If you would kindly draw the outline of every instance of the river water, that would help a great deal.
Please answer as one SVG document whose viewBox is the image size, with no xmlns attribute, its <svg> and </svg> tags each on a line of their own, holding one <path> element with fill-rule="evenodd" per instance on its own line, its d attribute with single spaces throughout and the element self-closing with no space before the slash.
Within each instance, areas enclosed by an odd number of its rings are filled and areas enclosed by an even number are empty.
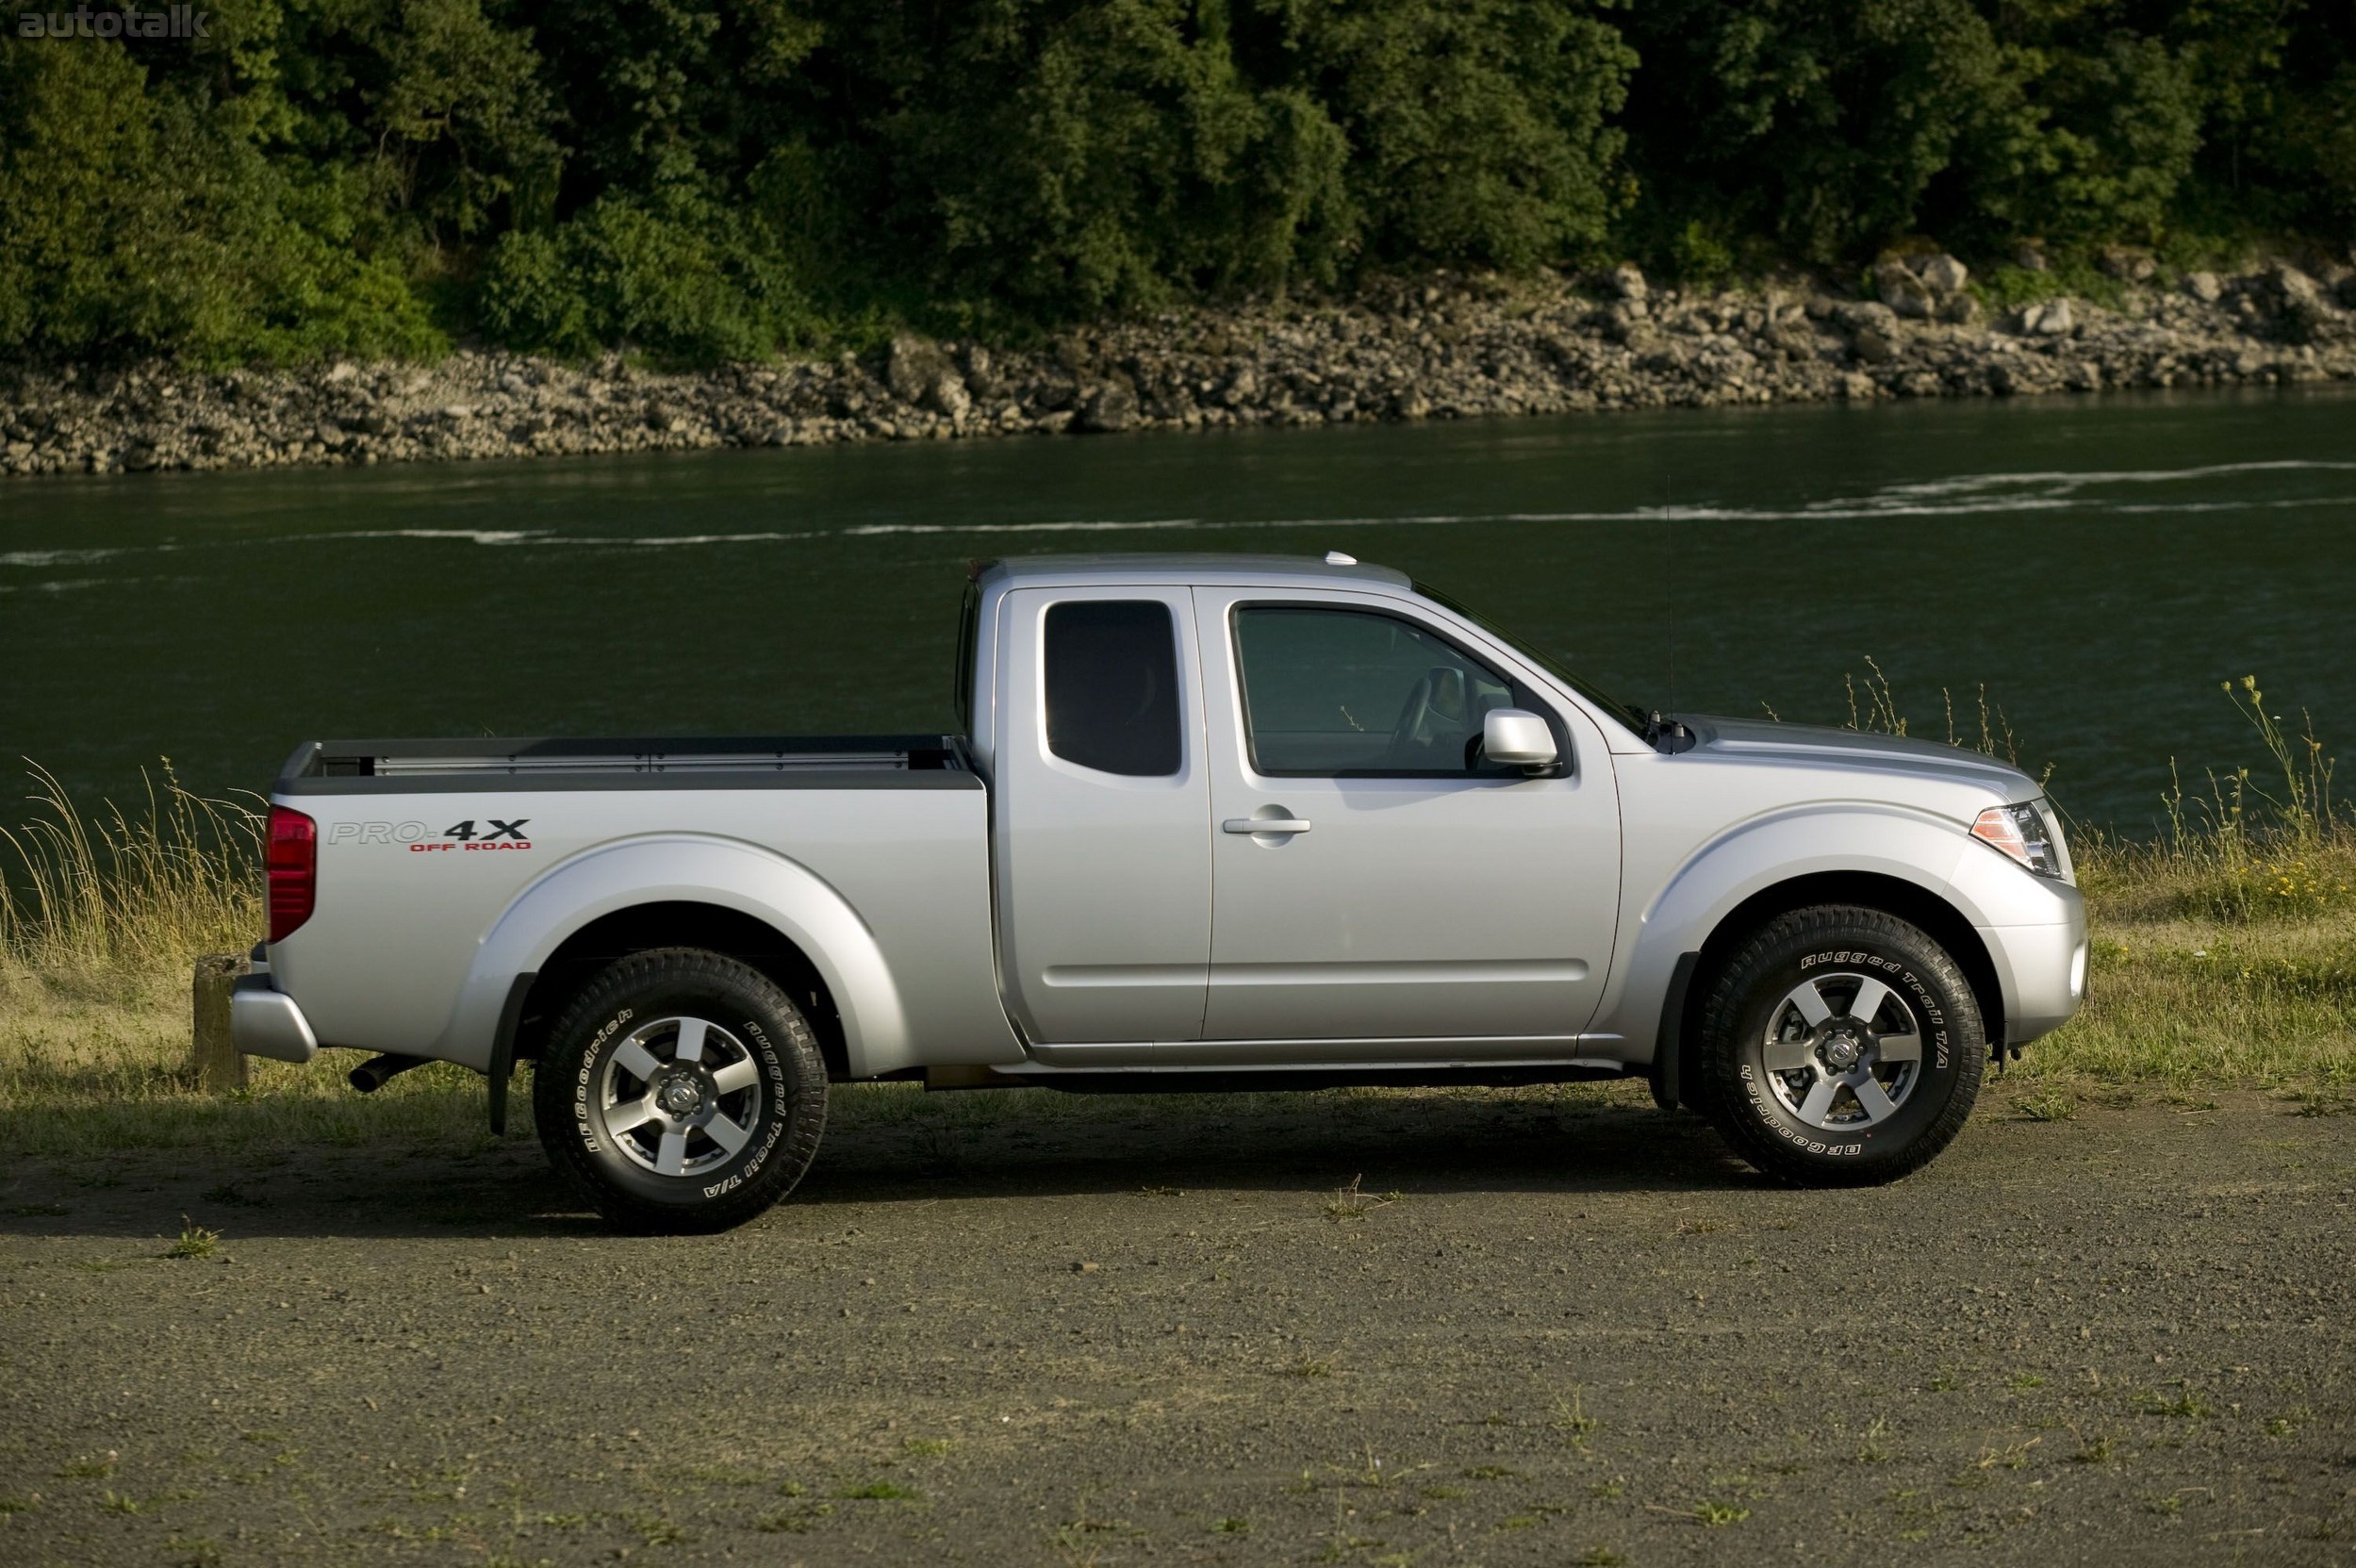
<svg viewBox="0 0 2356 1568">
<path fill-rule="evenodd" d="M 1670 708 L 1841 721 L 1845 676 L 1884 670 L 1916 734 L 1946 734 L 1942 688 L 1973 736 L 1982 685 L 2065 805 L 2081 817 L 2147 831 L 2176 758 L 2187 777 L 2264 758 L 2218 682 L 2255 673 L 2278 712 L 2311 708 L 2326 739 L 2356 737 L 2356 395 L 2322 392 L 1821 406 L 1217 434 L 940 443 L 492 464 L 18 481 L 0 487 L 0 758 L 30 757 L 87 794 L 125 793 L 163 756 L 193 788 L 263 788 L 293 743 L 313 736 L 920 730 L 947 725 L 955 608 L 966 557 L 1076 550 L 1344 551 L 1426 579 L 1632 700 Z"/>
</svg>

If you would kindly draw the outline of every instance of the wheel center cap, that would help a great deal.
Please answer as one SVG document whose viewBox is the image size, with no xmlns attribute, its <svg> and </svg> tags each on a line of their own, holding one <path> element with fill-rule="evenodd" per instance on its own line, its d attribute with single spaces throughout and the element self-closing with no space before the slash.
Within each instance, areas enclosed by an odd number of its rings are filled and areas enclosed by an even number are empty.
<svg viewBox="0 0 2356 1568">
<path fill-rule="evenodd" d="M 673 1117 L 684 1117 L 693 1114 L 700 1106 L 702 1097 L 700 1086 L 692 1077 L 682 1074 L 671 1077 L 661 1088 L 657 1096 L 659 1107 Z"/>
<path fill-rule="evenodd" d="M 1832 1034 L 1821 1047 L 1821 1055 L 1826 1065 L 1837 1071 L 1845 1072 L 1853 1068 L 1861 1058 L 1862 1048 L 1854 1036 L 1844 1032 Z"/>
</svg>

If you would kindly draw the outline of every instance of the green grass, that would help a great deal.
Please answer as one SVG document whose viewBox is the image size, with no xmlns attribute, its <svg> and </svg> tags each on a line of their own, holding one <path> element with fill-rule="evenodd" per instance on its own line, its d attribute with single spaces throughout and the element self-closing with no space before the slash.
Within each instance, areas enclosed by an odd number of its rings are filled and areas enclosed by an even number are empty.
<svg viewBox="0 0 2356 1568">
<path fill-rule="evenodd" d="M 183 1227 L 177 1240 L 168 1250 L 165 1256 L 175 1259 L 200 1260 L 214 1256 L 222 1238 L 217 1231 L 190 1223 L 184 1216 Z"/>
<path fill-rule="evenodd" d="M 140 810 L 79 811 L 57 780 L 37 770 L 33 819 L 0 834 L 0 1107 L 20 1155 L 44 1157 L 150 1149 L 242 1150 L 394 1145 L 424 1152 L 480 1151 L 488 1140 L 483 1079 L 456 1066 L 429 1065 L 363 1098 L 342 1081 L 351 1056 L 331 1051 L 302 1066 L 252 1059 L 249 1088 L 225 1098 L 199 1094 L 187 1075 L 189 966 L 200 952 L 241 950 L 263 925 L 251 810 L 181 791 L 167 769 Z M 2081 826 L 2072 839 L 2094 933 L 2088 1000 L 2081 1015 L 2006 1068 L 2013 1114 L 2059 1122 L 2120 1093 L 2147 1090 L 2187 1105 L 2224 1089 L 2270 1089 L 2316 1117 L 2356 1112 L 2356 824 L 2331 801 L 2331 760 L 2311 731 L 2286 731 L 2254 680 L 2225 690 L 2248 718 L 2264 763 L 2168 796 L 2167 832 L 2156 841 L 2130 843 Z M 1034 1091 L 934 1096 L 897 1083 L 838 1087 L 830 1118 L 838 1129 L 898 1129 L 949 1149 L 964 1135 L 1013 1123 L 1133 1118 L 1133 1103 Z M 1625 1084 L 1506 1091 L 1334 1090 L 1325 1096 L 1340 1114 L 1427 1095 L 1513 1095 L 1563 1105 L 1638 1102 L 1643 1092 Z M 1299 1104 L 1294 1097 L 1248 1095 L 1158 1099 L 1156 1116 L 1230 1119 Z M 1851 692 L 1851 723 L 1861 729 L 1907 734 L 1907 722 L 1877 669 Z M 1960 736 L 1949 703 L 1948 740 L 2008 757 L 2018 742 L 1983 699 L 1974 734 Z M 1336 1224 L 1360 1220 L 1401 1197 L 1363 1192 L 1355 1179 L 1321 1206 Z M 531 1132 L 527 1081 L 510 1103 L 519 1134 Z M 252 1204 L 234 1188 L 216 1188 L 207 1202 Z"/>
<path fill-rule="evenodd" d="M 2069 1457 L 2074 1463 L 2094 1464 L 2108 1462 L 2117 1455 L 2114 1440 L 2106 1435 L 2098 1435 L 2084 1441 L 2081 1447 Z"/>
<path fill-rule="evenodd" d="M 2088 256 L 2051 256 L 2046 270 L 2038 271 L 2002 263 L 1974 273 L 1968 287 L 1987 309 L 1997 313 L 2051 298 L 2075 297 L 2116 311 L 2125 302 L 2124 285 L 2100 269 Z"/>
<path fill-rule="evenodd" d="M 887 1479 L 879 1480 L 840 1490 L 833 1494 L 840 1500 L 883 1500 L 905 1501 L 922 1500 L 923 1493 Z"/>
</svg>

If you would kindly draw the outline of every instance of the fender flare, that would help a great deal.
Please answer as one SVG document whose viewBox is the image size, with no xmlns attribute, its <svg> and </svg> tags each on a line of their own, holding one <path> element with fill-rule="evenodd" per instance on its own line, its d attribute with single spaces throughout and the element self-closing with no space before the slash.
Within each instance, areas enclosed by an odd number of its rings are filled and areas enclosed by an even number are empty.
<svg viewBox="0 0 2356 1568">
<path fill-rule="evenodd" d="M 597 919 L 641 905 L 672 902 L 706 903 L 761 920 L 797 947 L 816 969 L 837 1009 L 850 1074 L 861 1077 L 869 1059 L 905 1056 L 909 1029 L 898 985 L 873 933 L 840 893 L 806 867 L 763 848 L 714 835 L 662 833 L 607 843 L 561 862 L 519 893 L 481 939 L 448 1027 L 431 1053 L 489 1072 L 503 1005 L 518 977 L 537 973 L 568 939 Z"/>
<path fill-rule="evenodd" d="M 1658 1044 L 1675 1033 L 1664 1015 L 1680 957 L 1701 951 L 1739 906 L 1777 885 L 1818 874 L 1876 875 L 1909 884 L 1977 924 L 1979 912 L 1957 899 L 1952 873 L 1962 855 L 1973 849 L 1961 825 L 1936 815 L 1886 802 L 1836 801 L 1791 807 L 1743 821 L 1700 846 L 1676 867 L 1628 926 L 1636 933 L 1620 999 L 1610 1009 L 1632 1065 L 1652 1062 Z"/>
</svg>

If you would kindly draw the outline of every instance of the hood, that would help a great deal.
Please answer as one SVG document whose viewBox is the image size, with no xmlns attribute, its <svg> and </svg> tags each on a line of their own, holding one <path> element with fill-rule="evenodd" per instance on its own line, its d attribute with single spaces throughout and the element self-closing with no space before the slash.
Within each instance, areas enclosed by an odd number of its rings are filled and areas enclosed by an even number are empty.
<svg viewBox="0 0 2356 1568">
<path fill-rule="evenodd" d="M 1880 773 L 1901 773 L 1990 788 L 2008 801 L 2024 801 L 2039 793 L 2034 781 L 2018 767 L 1974 751 L 1942 743 L 1853 730 L 1721 717 L 1680 715 L 1679 719 L 1694 733 L 1694 745 L 1687 755 L 1755 763 L 1780 763 Z"/>
</svg>

